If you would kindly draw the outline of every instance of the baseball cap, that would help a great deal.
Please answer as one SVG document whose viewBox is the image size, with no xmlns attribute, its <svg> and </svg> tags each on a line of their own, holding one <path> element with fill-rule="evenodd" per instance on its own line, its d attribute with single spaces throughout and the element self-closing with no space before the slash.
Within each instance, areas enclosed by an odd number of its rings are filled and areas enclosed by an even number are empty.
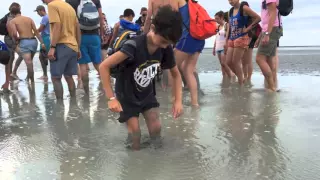
<svg viewBox="0 0 320 180">
<path fill-rule="evenodd" d="M 45 10 L 45 7 L 41 5 L 40 5 L 38 6 L 37 6 L 36 10 L 33 12 L 39 12 L 37 11 Z"/>
</svg>

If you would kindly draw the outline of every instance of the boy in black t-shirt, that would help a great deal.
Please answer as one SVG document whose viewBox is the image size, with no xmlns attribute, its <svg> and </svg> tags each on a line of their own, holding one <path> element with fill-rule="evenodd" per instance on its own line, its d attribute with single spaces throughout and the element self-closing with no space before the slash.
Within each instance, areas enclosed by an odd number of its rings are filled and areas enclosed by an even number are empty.
<svg viewBox="0 0 320 180">
<path fill-rule="evenodd" d="M 140 149 L 140 140 L 141 134 L 139 124 L 139 114 L 142 113 L 146 121 L 151 139 L 160 137 L 161 126 L 159 118 L 159 104 L 155 96 L 155 86 L 154 81 L 159 65 L 163 69 L 170 69 L 173 77 L 175 96 L 176 98 L 172 108 L 173 118 L 179 117 L 182 111 L 182 84 L 181 77 L 175 62 L 172 45 L 178 41 L 182 33 L 182 19 L 180 13 L 172 9 L 171 6 L 163 6 L 154 17 L 150 32 L 126 41 L 120 50 L 109 57 L 99 67 L 102 81 L 108 101 L 108 106 L 111 111 L 120 113 L 119 122 L 127 124 L 129 137 L 132 141 L 132 147 L 135 151 Z M 113 92 L 110 81 L 110 68 L 120 63 L 122 68 L 117 75 L 115 90 L 116 98 Z"/>
</svg>

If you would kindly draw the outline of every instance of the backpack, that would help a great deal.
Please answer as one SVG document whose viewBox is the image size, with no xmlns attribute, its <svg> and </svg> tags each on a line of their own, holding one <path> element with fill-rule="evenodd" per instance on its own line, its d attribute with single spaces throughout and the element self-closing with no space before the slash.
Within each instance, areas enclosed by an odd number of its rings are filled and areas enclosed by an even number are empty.
<svg viewBox="0 0 320 180">
<path fill-rule="evenodd" d="M 5 35 L 3 36 L 8 35 L 7 27 L 7 23 L 8 17 L 9 14 L 5 15 L 0 21 L 0 35 Z"/>
<path fill-rule="evenodd" d="M 108 54 L 109 56 L 120 50 L 126 41 L 135 37 L 139 34 L 138 33 L 133 31 L 127 30 L 120 34 L 120 36 L 116 38 L 113 45 L 112 46 L 113 52 L 110 54 Z M 118 73 L 120 73 L 122 69 L 123 71 L 124 65 L 125 64 L 121 63 L 117 65 L 116 66 L 111 68 L 110 71 L 111 77 L 116 78 Z"/>
<path fill-rule="evenodd" d="M 262 31 L 262 26 L 261 28 L 260 24 L 255 24 L 257 25 L 254 25 L 252 29 L 248 32 L 248 36 L 251 38 L 257 39 L 258 38 Z M 243 13 L 244 15 L 243 8 L 245 5 L 249 7 L 249 6 L 248 2 L 244 1 L 243 0 L 240 4 L 240 9 L 239 7 L 240 15 L 242 18 L 243 16 L 244 18 Z M 248 23 L 244 26 L 247 27 L 252 24 L 253 19 L 249 16 L 248 19 Z M 229 16 L 230 18 L 233 14 L 234 7 L 232 7 L 229 12 Z"/>
<path fill-rule="evenodd" d="M 291 12 L 292 14 L 293 8 L 293 0 L 279 0 L 279 4 L 277 8 L 278 8 L 279 12 L 280 15 L 283 16 L 288 16 Z"/>
<path fill-rule="evenodd" d="M 81 0 L 77 10 L 77 15 L 79 20 L 80 28 L 80 29 L 85 30 L 92 30 L 96 29 L 100 27 L 100 22 L 98 10 L 96 7 L 96 5 L 91 1 L 93 0 Z"/>
<path fill-rule="evenodd" d="M 188 0 L 188 4 L 190 20 L 190 27 L 188 28 L 190 33 L 193 38 L 200 40 L 204 40 L 213 36 L 214 35 L 216 35 L 216 31 L 217 27 L 215 20 L 211 18 L 205 9 L 195 0 Z"/>
</svg>

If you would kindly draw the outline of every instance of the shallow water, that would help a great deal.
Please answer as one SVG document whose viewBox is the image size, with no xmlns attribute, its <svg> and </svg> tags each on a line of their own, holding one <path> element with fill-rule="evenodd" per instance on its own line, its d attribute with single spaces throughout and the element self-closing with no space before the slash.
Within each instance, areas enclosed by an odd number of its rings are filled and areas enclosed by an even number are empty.
<svg viewBox="0 0 320 180">
<path fill-rule="evenodd" d="M 1 97 L 0 124 L 0 179 L 23 179 L 40 180 L 59 179 L 63 180 L 80 179 L 106 179 L 137 180 L 148 179 L 153 180 L 190 179 L 205 180 L 210 179 L 229 180 L 244 179 L 248 180 L 259 179 L 315 180 L 319 178 L 320 158 L 319 145 L 320 131 L 319 113 L 320 98 L 317 88 L 320 84 L 320 78 L 316 76 L 301 75 L 279 76 L 282 92 L 273 94 L 265 93 L 262 87 L 262 77 L 257 72 L 253 77 L 253 86 L 251 92 L 240 92 L 235 84 L 228 88 L 222 88 L 220 73 L 202 73 L 200 77 L 206 96 L 201 100 L 203 105 L 200 110 L 193 110 L 187 105 L 183 116 L 177 120 L 172 119 L 168 93 L 158 89 L 158 97 L 161 104 L 161 116 L 163 128 L 162 135 L 162 147 L 156 148 L 149 146 L 138 152 L 132 152 L 125 147 L 126 133 L 126 128 L 123 124 L 119 124 L 116 119 L 119 115 L 109 112 L 106 108 L 106 101 L 94 73 L 91 73 L 91 84 L 90 97 L 86 97 L 80 90 L 76 102 L 70 102 L 65 94 L 64 106 L 56 104 L 51 83 L 45 84 L 38 80 L 35 84 L 34 94 L 24 82 L 16 83 L 13 94 Z M 143 141 L 148 141 L 148 136 L 145 124 L 141 118 Z M 184 100 L 188 105 L 188 96 Z"/>
<path fill-rule="evenodd" d="M 29 87 L 23 82 L 14 82 L 13 94 L 0 96 L 0 179 L 9 180 L 13 179 L 48 180 L 55 179 L 68 180 L 97 179 L 116 180 L 185 180 L 189 179 L 204 180 L 262 180 L 266 179 L 277 180 L 319 180 L 320 158 L 320 111 L 319 113 L 320 97 L 318 88 L 320 84 L 318 56 L 311 55 L 317 51 L 280 51 L 280 69 L 279 80 L 281 92 L 272 94 L 265 92 L 262 87 L 263 79 L 260 72 L 255 72 L 252 79 L 253 87 L 248 91 L 243 92 L 237 89 L 237 85 L 233 84 L 229 89 L 221 85 L 221 73 L 216 59 L 212 58 L 210 50 L 205 50 L 199 61 L 201 85 L 206 94 L 201 100 L 202 105 L 199 110 L 193 110 L 188 106 L 189 102 L 188 92 L 184 97 L 185 111 L 182 117 L 177 120 L 172 119 L 168 93 L 158 88 L 158 99 L 161 103 L 162 137 L 162 147 L 158 148 L 148 146 L 137 153 L 127 149 L 125 144 L 127 136 L 126 127 L 116 121 L 119 114 L 108 112 L 105 98 L 95 72 L 90 73 L 90 96 L 85 96 L 79 89 L 76 102 L 70 102 L 65 86 L 65 99 L 63 105 L 56 104 L 52 84 L 37 80 L 34 87 Z M 141 119 L 143 142 L 149 141 L 145 122 Z M 39 63 L 35 60 L 36 78 L 41 76 Z M 18 76 L 25 77 L 25 68 L 23 64 Z M 1 84 L 4 76 L 0 76 Z M 296 62 L 302 62 L 299 66 Z M 312 54 L 307 56 L 302 54 Z"/>
</svg>

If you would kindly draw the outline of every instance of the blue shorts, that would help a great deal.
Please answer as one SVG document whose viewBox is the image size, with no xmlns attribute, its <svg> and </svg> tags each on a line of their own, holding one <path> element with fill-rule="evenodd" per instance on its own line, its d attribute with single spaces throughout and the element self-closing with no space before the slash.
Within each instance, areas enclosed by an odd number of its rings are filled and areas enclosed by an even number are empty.
<svg viewBox="0 0 320 180">
<path fill-rule="evenodd" d="M 38 45 L 38 41 L 34 38 L 30 39 L 21 39 L 19 45 L 20 49 L 20 53 L 22 54 L 31 53 L 36 53 L 37 51 Z"/>
<path fill-rule="evenodd" d="M 195 39 L 188 33 L 187 35 L 182 37 L 176 45 L 175 48 L 179 50 L 188 54 L 193 54 L 198 52 L 201 53 L 204 48 L 205 44 L 205 40 L 199 40 Z"/>
<path fill-rule="evenodd" d="M 50 62 L 50 70 L 51 76 L 57 78 L 61 78 L 63 74 L 65 76 L 70 76 L 77 75 L 78 65 L 77 63 L 78 53 L 66 45 L 64 44 L 57 44 L 55 52 L 55 55 L 56 59 L 52 61 L 51 59 Z"/>
<path fill-rule="evenodd" d="M 81 44 L 80 48 L 81 52 L 81 59 L 79 60 L 79 64 L 87 64 L 92 62 L 94 64 L 100 64 L 102 60 L 101 51 L 101 43 L 100 36 L 98 35 L 88 35 L 84 34 L 86 35 L 82 35 L 81 40 Z"/>
<path fill-rule="evenodd" d="M 47 54 L 49 52 L 50 48 L 50 35 L 42 35 L 42 37 L 46 50 Z"/>
</svg>

